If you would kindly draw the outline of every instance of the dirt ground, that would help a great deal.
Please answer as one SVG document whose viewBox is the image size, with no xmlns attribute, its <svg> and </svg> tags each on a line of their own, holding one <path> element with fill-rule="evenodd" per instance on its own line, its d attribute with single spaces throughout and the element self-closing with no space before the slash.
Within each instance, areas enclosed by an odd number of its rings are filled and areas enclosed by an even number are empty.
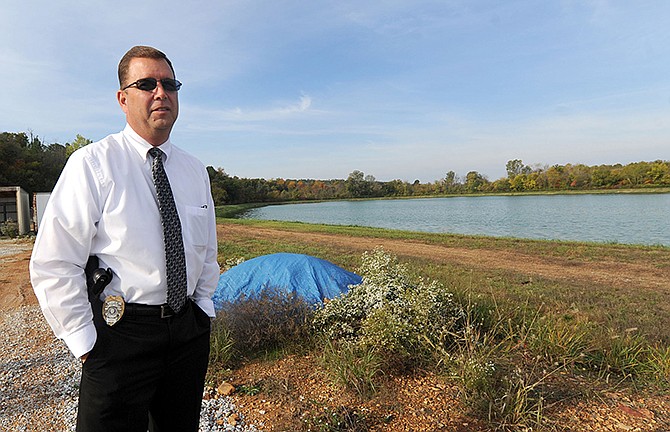
<svg viewBox="0 0 670 432">
<path fill-rule="evenodd" d="M 280 360 L 251 363 L 230 372 L 227 378 L 238 390 L 231 396 L 248 423 L 256 424 L 262 431 L 292 431 L 307 418 L 314 418 L 319 413 L 340 418 L 360 428 L 324 429 L 315 424 L 311 430 L 430 431 L 487 431 L 492 429 L 483 422 L 469 416 L 460 404 L 456 387 L 429 373 L 413 376 L 387 377 L 381 396 L 369 401 L 362 401 L 352 395 L 325 384 L 317 360 L 309 356 L 290 356 Z M 342 237 L 335 235 L 294 232 L 232 224 L 227 224 L 219 229 L 219 239 L 233 239 L 239 236 L 270 240 L 340 245 L 365 251 L 380 245 L 397 256 L 412 256 L 445 263 L 467 264 L 474 267 L 507 269 L 538 277 L 589 281 L 624 286 L 632 281 L 643 290 L 670 291 L 670 269 L 650 265 L 615 262 L 565 261 L 496 250 L 470 250 L 397 240 Z M 546 427 L 564 431 L 670 431 L 670 397 L 654 395 L 637 395 L 613 389 L 588 400 L 569 400 L 551 407 L 552 423 Z M 29 281 L 28 264 L 32 245 L 30 241 L 0 240 L 0 313 L 18 306 L 37 303 Z M 240 389 L 259 389 L 259 393 Z M 363 418 L 367 419 L 367 426 L 362 427 Z"/>
<path fill-rule="evenodd" d="M 37 300 L 32 289 L 29 277 L 28 266 L 32 249 L 32 240 L 20 239 L 21 240 L 3 239 L 0 242 L 0 314 L 4 311 L 24 305 L 37 304 Z"/>
</svg>

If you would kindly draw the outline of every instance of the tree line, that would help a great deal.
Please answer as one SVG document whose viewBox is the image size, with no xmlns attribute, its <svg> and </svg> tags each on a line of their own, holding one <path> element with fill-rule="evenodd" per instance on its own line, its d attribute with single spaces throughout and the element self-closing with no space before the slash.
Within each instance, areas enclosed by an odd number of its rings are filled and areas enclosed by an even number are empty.
<svg viewBox="0 0 670 432">
<path fill-rule="evenodd" d="M 491 181 L 478 171 L 470 171 L 462 178 L 453 171 L 448 171 L 444 177 L 431 183 L 409 182 L 401 180 L 377 181 L 374 176 L 355 169 L 346 179 L 317 180 L 313 179 L 282 179 L 242 178 L 230 175 L 222 168 L 206 167 L 211 181 L 213 199 L 217 205 L 229 204 L 361 198 L 429 196 L 468 194 L 583 190 L 604 190 L 664 187 L 670 186 L 670 162 L 661 160 L 625 164 L 588 166 L 581 164 L 573 164 L 545 166 L 524 164 L 519 158 L 506 162 L 506 177 Z M 72 142 L 61 144 L 57 143 L 45 144 L 36 136 L 31 133 L 18 133 L 2 132 L 0 136 L 0 186 L 20 186 L 30 193 L 52 191 L 70 153 L 92 142 L 79 134 Z"/>
<path fill-rule="evenodd" d="M 229 176 L 223 168 L 216 169 L 208 167 L 215 204 L 236 204 L 243 203 L 387 197 L 436 196 L 468 194 L 587 190 L 606 190 L 669 187 L 670 183 L 670 161 L 638 162 L 626 164 L 588 166 L 581 164 L 573 164 L 532 167 L 524 164 L 521 159 L 509 160 L 506 166 L 507 176 L 491 181 L 477 171 L 471 171 L 461 178 L 453 171 L 449 171 L 443 178 L 430 183 L 421 183 L 417 180 L 411 183 L 399 179 L 383 182 L 356 169 L 346 179 L 322 180 L 252 179 Z"/>
</svg>

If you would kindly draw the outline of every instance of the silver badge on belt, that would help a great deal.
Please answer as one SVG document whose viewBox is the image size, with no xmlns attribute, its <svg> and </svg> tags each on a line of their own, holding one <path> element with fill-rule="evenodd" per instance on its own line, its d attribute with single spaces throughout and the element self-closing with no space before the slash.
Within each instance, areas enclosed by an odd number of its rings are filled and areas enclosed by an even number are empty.
<svg viewBox="0 0 670 432">
<path fill-rule="evenodd" d="M 125 302 L 121 296 L 108 296 L 104 301 L 102 311 L 102 315 L 106 323 L 110 326 L 114 325 L 121 320 L 125 310 Z"/>
</svg>

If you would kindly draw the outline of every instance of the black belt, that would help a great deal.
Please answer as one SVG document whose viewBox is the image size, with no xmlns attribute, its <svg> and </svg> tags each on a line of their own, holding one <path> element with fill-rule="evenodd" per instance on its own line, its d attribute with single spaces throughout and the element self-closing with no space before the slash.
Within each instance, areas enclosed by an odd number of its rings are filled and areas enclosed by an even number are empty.
<svg viewBox="0 0 670 432">
<path fill-rule="evenodd" d="M 186 311 L 188 302 L 184 305 L 179 313 L 175 313 L 168 304 L 156 305 L 148 305 L 133 303 L 125 303 L 125 310 L 124 314 L 140 316 L 154 316 L 162 318 L 168 318 L 183 315 Z"/>
</svg>

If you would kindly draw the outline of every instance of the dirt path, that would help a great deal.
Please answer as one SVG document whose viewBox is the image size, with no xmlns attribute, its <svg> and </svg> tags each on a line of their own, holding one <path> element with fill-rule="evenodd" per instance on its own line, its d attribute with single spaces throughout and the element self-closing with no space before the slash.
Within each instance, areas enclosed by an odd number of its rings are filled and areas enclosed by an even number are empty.
<svg viewBox="0 0 670 432">
<path fill-rule="evenodd" d="M 502 269 L 524 274 L 531 278 L 535 276 L 556 280 L 564 280 L 590 282 L 614 287 L 629 288 L 633 286 L 641 290 L 667 290 L 670 294 L 670 267 L 660 268 L 653 263 L 624 263 L 612 260 L 595 262 L 591 261 L 538 256 L 509 251 L 457 248 L 410 241 L 377 238 L 349 237 L 331 234 L 299 232 L 232 224 L 220 225 L 218 233 L 219 239 L 233 239 L 241 236 L 268 240 L 273 239 L 303 243 L 326 244 L 357 249 L 361 251 L 372 250 L 378 245 L 399 256 L 414 257 L 441 263 L 451 263 L 489 269 Z"/>
<path fill-rule="evenodd" d="M 30 283 L 28 267 L 32 246 L 32 241 L 24 240 L 0 240 L 0 311 L 9 310 L 23 305 L 36 304 L 37 300 L 35 296 Z"/>
</svg>

